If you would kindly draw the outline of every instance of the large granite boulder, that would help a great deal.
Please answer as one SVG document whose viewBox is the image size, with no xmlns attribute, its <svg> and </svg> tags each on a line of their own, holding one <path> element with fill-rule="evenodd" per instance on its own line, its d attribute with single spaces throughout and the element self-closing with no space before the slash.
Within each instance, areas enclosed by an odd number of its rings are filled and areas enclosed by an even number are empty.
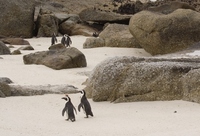
<svg viewBox="0 0 200 136">
<path fill-rule="evenodd" d="M 131 15 L 123 15 L 117 14 L 113 12 L 108 12 L 92 9 L 94 8 L 89 8 L 87 9 L 86 9 L 79 13 L 79 15 L 81 19 L 81 20 L 86 21 L 90 21 L 102 23 L 109 23 L 107 22 L 114 23 L 119 23 L 128 24 L 129 21 L 131 17 Z"/>
<path fill-rule="evenodd" d="M 37 21 L 37 29 L 38 27 L 37 37 L 51 37 L 53 34 L 54 32 L 57 36 L 58 32 L 58 20 L 55 15 L 55 13 L 54 15 L 51 11 L 41 8 L 39 14 Z"/>
<path fill-rule="evenodd" d="M 99 64 L 93 71 L 92 73 L 85 83 L 86 85 L 85 91 L 86 90 L 89 98 L 90 96 L 95 101 L 113 101 L 118 102 L 141 101 L 168 100 L 179 100 L 183 98 L 184 92 L 190 91 L 194 91 L 196 93 L 193 93 L 196 99 L 200 100 L 195 94 L 199 92 L 200 87 L 198 77 L 199 79 L 199 73 L 193 80 L 189 80 L 194 77 L 191 77 L 186 80 L 181 80 L 185 74 L 187 77 L 190 72 L 194 73 L 194 74 L 190 74 L 190 76 L 194 75 L 195 71 L 193 72 L 194 69 L 200 69 L 200 63 L 199 58 L 195 59 L 184 58 L 178 59 L 156 58 L 146 58 L 124 57 L 116 57 L 114 58 L 108 59 Z M 187 86 L 188 88 L 184 87 Z M 191 88 L 194 87 L 194 89 Z"/>
<path fill-rule="evenodd" d="M 141 48 L 141 47 L 136 41 L 131 34 L 129 30 L 128 25 L 118 24 L 110 24 L 100 33 L 98 38 L 87 38 L 87 39 L 83 45 L 84 48 L 99 47 L 120 47 L 125 48 L 123 47 L 137 48 Z"/>
<path fill-rule="evenodd" d="M 142 47 L 148 52 L 153 55 L 170 53 L 182 50 L 192 45 L 200 40 L 200 26 L 199 28 L 200 22 L 200 13 L 197 12 L 189 9 L 178 9 L 173 12 L 172 13 L 167 15 L 148 11 L 142 11 L 132 16 L 130 20 L 129 29 L 131 33 L 133 36 Z"/>
<path fill-rule="evenodd" d="M 67 48 L 58 50 L 54 50 L 44 51 L 33 53 L 26 55 L 23 56 L 24 65 L 25 64 L 37 64 L 44 65 L 53 69 L 57 70 L 70 68 L 85 67 L 87 66 L 85 55 L 80 51 L 77 48 L 73 47 L 69 47 L 71 48 Z"/>
<path fill-rule="evenodd" d="M 75 14 L 66 14 L 64 17 L 64 15 L 60 13 L 60 14 L 57 13 L 56 15 L 60 21 L 58 22 L 60 22 L 59 27 L 59 32 L 64 35 L 64 34 L 73 35 L 79 35 L 88 36 L 92 36 L 92 35 L 96 30 L 88 25 L 84 24 L 80 18 L 79 15 Z"/>
<path fill-rule="evenodd" d="M 7 37 L 11 36 L 16 37 L 32 37 L 33 35 L 34 19 L 33 21 L 34 11 L 34 0 L 28 0 L 30 1 L 24 0 L 8 0 L 10 1 L 4 0 L 0 0 L 0 6 L 1 4 L 0 13 L 0 25 L 1 23 L 0 31 L 0 35 L 3 35 Z"/>
<path fill-rule="evenodd" d="M 10 50 L 1 40 L 0 43 L 0 55 L 11 54 Z"/>
</svg>

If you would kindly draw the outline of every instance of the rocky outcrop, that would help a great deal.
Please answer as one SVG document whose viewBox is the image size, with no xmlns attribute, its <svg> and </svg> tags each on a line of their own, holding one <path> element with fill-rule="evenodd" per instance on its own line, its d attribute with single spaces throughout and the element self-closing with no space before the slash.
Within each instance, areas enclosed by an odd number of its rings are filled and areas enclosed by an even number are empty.
<svg viewBox="0 0 200 136">
<path fill-rule="evenodd" d="M 24 0 L 11 0 L 7 1 L 3 0 L 0 0 L 0 6 L 1 4 L 0 13 L 0 25 L 1 23 L 0 31 L 0 35 L 3 35 L 7 37 L 9 36 L 16 37 L 32 37 L 33 33 L 34 21 L 33 22 L 34 4 L 35 0 L 28 0 L 30 1 Z"/>
<path fill-rule="evenodd" d="M 142 47 L 138 44 L 129 31 L 128 26 L 129 25 L 117 24 L 110 24 L 100 33 L 98 38 L 87 38 L 87 39 L 83 45 L 84 48 L 105 47 L 120 47 L 125 48 L 123 47 L 136 48 L 140 48 Z"/>
<path fill-rule="evenodd" d="M 148 52 L 153 55 L 170 53 L 182 50 L 192 45 L 200 40 L 200 28 L 198 27 L 200 24 L 199 19 L 200 21 L 200 15 L 198 12 L 188 9 L 177 9 L 177 10 L 167 15 L 162 14 L 148 11 L 142 11 L 138 13 L 133 16 L 132 17 L 129 24 L 129 29 L 131 33 L 133 36 L 142 47 Z"/>
<path fill-rule="evenodd" d="M 185 99 L 193 101 L 200 101 L 198 96 L 200 90 L 199 81 L 199 73 L 193 79 L 193 75 L 200 69 L 200 63 L 199 58 L 194 59 L 186 58 L 177 59 L 157 58 L 146 58 L 124 57 L 116 57 L 114 58 L 108 59 L 101 63 L 95 68 L 90 76 L 86 82 L 86 90 L 89 96 L 95 101 L 113 101 L 118 102 L 141 101 L 168 100 L 176 100 Z M 187 94 L 189 94 L 193 98 L 188 98 Z"/>
<path fill-rule="evenodd" d="M 26 55 L 23 56 L 24 65 L 25 64 L 37 64 L 44 65 L 53 69 L 57 70 L 71 68 L 84 67 L 88 66 L 87 65 L 86 59 L 84 54 L 76 48 L 74 47 L 69 47 L 71 48 L 67 48 L 58 50 L 54 50 L 44 51 L 33 53 Z"/>
<path fill-rule="evenodd" d="M 34 48 L 30 45 L 26 45 L 21 47 L 17 50 L 34 50 Z"/>
<path fill-rule="evenodd" d="M 11 53 L 9 48 L 1 41 L 0 42 L 0 55 L 10 54 Z"/>
<path fill-rule="evenodd" d="M 115 23 L 128 24 L 129 21 L 131 17 L 130 15 L 123 15 L 117 14 L 113 12 L 107 12 L 98 10 L 91 8 L 87 8 L 89 9 L 86 9 L 81 12 L 80 11 L 79 17 L 80 15 L 81 20 L 86 21 L 90 21 L 102 23 L 104 24 L 105 23 Z"/>
</svg>

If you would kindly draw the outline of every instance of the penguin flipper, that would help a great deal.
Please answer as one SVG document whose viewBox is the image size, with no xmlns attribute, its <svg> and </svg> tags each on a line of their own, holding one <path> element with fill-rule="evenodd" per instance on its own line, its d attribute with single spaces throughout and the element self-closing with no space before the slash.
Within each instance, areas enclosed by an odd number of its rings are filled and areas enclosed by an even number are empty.
<svg viewBox="0 0 200 136">
<path fill-rule="evenodd" d="M 67 112 L 67 110 L 66 106 L 62 111 L 62 115 L 63 117 L 66 110 Z"/>
<path fill-rule="evenodd" d="M 81 102 L 78 106 L 78 110 L 80 113 L 80 109 L 84 107 L 83 106 Z"/>
</svg>

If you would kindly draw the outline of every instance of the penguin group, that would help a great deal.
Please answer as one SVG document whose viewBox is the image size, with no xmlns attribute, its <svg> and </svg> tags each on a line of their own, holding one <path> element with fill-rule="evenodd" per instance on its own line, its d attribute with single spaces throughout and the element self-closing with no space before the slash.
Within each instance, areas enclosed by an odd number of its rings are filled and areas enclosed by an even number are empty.
<svg viewBox="0 0 200 136">
<path fill-rule="evenodd" d="M 76 108 L 74 106 L 71 101 L 71 99 L 67 94 L 66 97 L 61 98 L 67 101 L 66 102 L 66 103 L 62 111 L 62 116 L 64 116 L 65 112 L 68 117 L 66 120 L 69 121 L 67 120 L 71 120 L 72 122 L 76 121 L 75 117 L 75 113 L 77 114 Z M 82 90 L 77 92 L 81 93 L 81 97 L 80 104 L 78 106 L 78 110 L 80 113 L 82 107 L 83 112 L 84 111 L 86 115 L 85 119 L 86 118 L 90 117 L 89 116 L 89 115 L 93 117 L 93 114 L 90 103 L 89 102 L 87 99 L 85 90 Z"/>
<path fill-rule="evenodd" d="M 64 46 L 69 47 L 70 47 L 70 46 L 72 43 L 72 41 L 69 35 L 65 34 L 64 34 L 61 40 L 61 42 Z M 53 44 L 57 43 L 58 39 L 57 41 L 56 35 L 54 32 L 51 38 L 51 45 L 55 45 Z"/>
</svg>

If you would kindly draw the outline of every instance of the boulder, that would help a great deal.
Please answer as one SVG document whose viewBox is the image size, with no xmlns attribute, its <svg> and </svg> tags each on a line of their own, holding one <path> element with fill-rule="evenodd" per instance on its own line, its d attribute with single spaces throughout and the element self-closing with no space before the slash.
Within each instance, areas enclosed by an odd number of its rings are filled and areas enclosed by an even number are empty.
<svg viewBox="0 0 200 136">
<path fill-rule="evenodd" d="M 5 83 L 1 83 L 0 81 L 0 97 L 12 96 L 11 95 L 11 89 L 9 85 Z"/>
<path fill-rule="evenodd" d="M 142 47 L 138 44 L 129 31 L 128 25 L 118 24 L 108 24 L 104 29 L 99 35 L 99 38 L 87 38 L 84 44 L 83 45 L 84 48 L 102 47 L 119 47 L 126 48 L 124 47 L 135 48 L 140 48 Z"/>
<path fill-rule="evenodd" d="M 60 43 L 52 45 L 47 49 L 52 50 L 56 50 L 65 49 L 66 48 L 65 45 L 61 44 L 63 43 Z"/>
<path fill-rule="evenodd" d="M 130 32 L 140 45 L 148 52 L 153 55 L 171 53 L 185 49 L 190 46 L 199 41 L 200 39 L 200 28 L 198 27 L 200 24 L 199 19 L 200 21 L 200 13 L 197 12 L 189 9 L 178 9 L 173 12 L 172 13 L 167 15 L 159 13 L 147 11 L 142 11 L 132 16 L 130 20 L 129 27 Z"/>
<path fill-rule="evenodd" d="M 29 38 L 33 36 L 33 32 L 34 22 L 33 18 L 34 14 L 34 5 L 35 1 L 33 0 L 28 0 L 30 1 L 24 0 L 11 0 L 7 1 L 3 0 L 0 0 L 0 6 L 1 4 L 0 13 L 0 25 L 1 23 L 0 31 L 0 35 L 3 35 L 7 37 L 24 37 Z"/>
<path fill-rule="evenodd" d="M 34 50 L 34 48 L 30 45 L 26 45 L 21 47 L 17 50 Z"/>
<path fill-rule="evenodd" d="M 118 24 L 109 24 L 99 35 L 100 38 L 104 39 L 105 43 L 105 46 L 108 47 L 122 47 L 122 48 L 126 47 L 137 48 L 141 48 L 141 47 L 136 41 L 131 34 L 129 30 L 129 29 L 128 25 Z"/>
<path fill-rule="evenodd" d="M 173 1 L 173 2 L 168 3 L 161 5 L 157 7 L 149 7 L 147 10 L 155 12 L 164 13 L 162 14 L 167 14 L 171 13 L 176 10 L 179 9 L 190 9 L 195 11 L 195 8 L 184 2 Z"/>
<path fill-rule="evenodd" d="M 24 64 L 37 64 L 44 65 L 53 69 L 57 70 L 70 68 L 85 67 L 87 66 L 85 55 L 80 51 L 76 48 L 75 47 L 72 47 L 68 48 L 57 50 L 42 51 L 25 55 L 23 57 Z"/>
<path fill-rule="evenodd" d="M 59 32 L 64 35 L 64 34 L 73 35 L 79 35 L 88 36 L 92 36 L 92 35 L 96 30 L 88 25 L 84 24 L 77 14 L 66 14 L 66 15 L 65 17 L 62 13 L 61 15 L 56 14 L 58 18 L 60 23 L 59 28 Z"/>
<path fill-rule="evenodd" d="M 57 34 L 58 32 L 58 20 L 54 14 L 52 12 L 41 8 L 40 10 L 40 14 L 39 14 L 37 22 L 37 26 L 38 30 L 37 37 L 51 37 L 53 33 Z"/>
<path fill-rule="evenodd" d="M 0 55 L 11 54 L 10 50 L 1 40 L 0 43 Z"/>
<path fill-rule="evenodd" d="M 8 79 L 10 78 L 4 77 L 0 77 L 0 83 L 4 83 L 8 84 L 13 83 L 12 80 Z"/>
<path fill-rule="evenodd" d="M 0 39 L 2 41 L 6 44 L 15 45 L 30 45 L 30 43 L 26 40 L 25 40 L 22 38 L 4 38 Z"/>
<path fill-rule="evenodd" d="M 131 15 L 123 15 L 117 14 L 113 12 L 108 12 L 92 9 L 94 8 L 90 8 L 86 9 L 79 13 L 79 15 L 81 19 L 81 20 L 86 21 L 90 21 L 102 23 L 104 24 L 105 23 L 109 23 L 107 22 L 114 23 L 119 23 L 128 24 L 131 17 Z"/>
<path fill-rule="evenodd" d="M 186 80 L 180 80 L 185 76 L 189 75 L 187 74 L 195 70 L 200 69 L 200 63 L 199 58 L 194 59 L 186 58 L 170 58 L 172 59 L 164 58 L 146 58 L 124 57 L 115 57 L 106 60 L 97 65 L 85 83 L 86 87 L 85 90 L 87 91 L 88 97 L 92 97 L 93 101 L 113 101 L 118 102 L 141 101 L 168 100 L 179 100 L 183 98 L 184 92 L 191 90 L 195 92 L 194 94 L 196 99 L 200 100 L 198 96 L 195 96 L 195 93 L 199 93 L 199 74 L 192 80 L 190 80 L 192 75 Z M 192 88 L 195 83 L 196 87 L 194 89 Z M 188 88 L 184 87 L 188 85 Z"/>
<path fill-rule="evenodd" d="M 10 54 L 15 55 L 20 55 L 21 53 L 22 52 L 18 49 L 16 50 L 15 50 Z"/>
<path fill-rule="evenodd" d="M 87 38 L 83 45 L 84 50 L 86 48 L 90 48 L 103 47 L 105 46 L 105 42 L 104 39 L 100 38 L 99 38 L 89 37 L 91 38 Z"/>
</svg>

